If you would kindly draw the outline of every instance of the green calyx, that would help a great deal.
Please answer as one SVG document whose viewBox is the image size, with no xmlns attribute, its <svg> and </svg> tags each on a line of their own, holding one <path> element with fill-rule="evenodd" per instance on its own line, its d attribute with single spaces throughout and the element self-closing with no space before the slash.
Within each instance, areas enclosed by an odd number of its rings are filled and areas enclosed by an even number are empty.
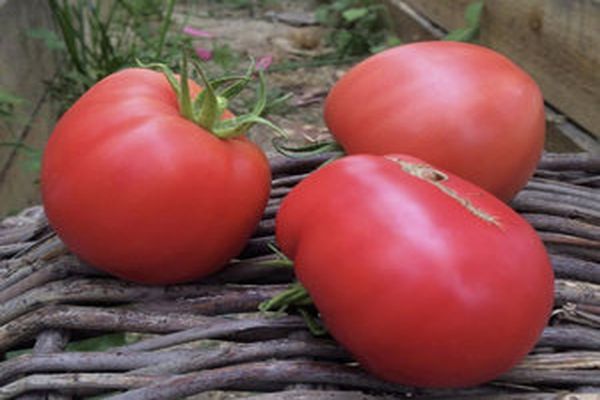
<svg viewBox="0 0 600 400">
<path fill-rule="evenodd" d="M 296 282 L 287 289 L 276 295 L 270 299 L 263 302 L 259 305 L 259 311 L 269 311 L 284 312 L 289 306 L 302 306 L 313 305 L 312 300 L 306 289 L 298 282 Z"/>
<path fill-rule="evenodd" d="M 317 311 L 314 305 L 313 301 L 308 292 L 300 282 L 296 282 L 291 284 L 288 288 L 269 299 L 259 304 L 258 309 L 262 312 L 276 312 L 280 313 L 285 312 L 290 308 L 294 308 L 303 318 L 310 332 L 315 336 L 323 336 L 328 332 L 319 320 Z M 277 258 L 260 262 L 261 265 L 268 266 L 289 268 L 293 268 L 294 262 L 285 256 L 286 255 L 273 244 L 267 244 Z"/>
<path fill-rule="evenodd" d="M 267 101 L 264 71 L 256 70 L 254 60 L 244 75 L 237 75 L 218 78 L 213 80 L 209 80 L 200 65 L 194 62 L 192 64 L 202 81 L 204 89 L 192 100 L 188 79 L 189 75 L 187 57 L 184 52 L 181 68 L 181 79 L 178 80 L 172 70 L 164 64 L 159 63 L 145 64 L 138 62 L 143 68 L 156 68 L 164 74 L 177 97 L 181 115 L 221 139 L 228 139 L 245 134 L 254 124 L 263 124 L 275 131 L 276 135 L 283 137 L 287 136 L 283 130 L 268 120 L 262 117 Z M 222 118 L 231 100 L 245 89 L 252 80 L 255 73 L 258 74 L 259 82 L 257 93 L 257 100 L 252 110 L 246 114 L 227 119 Z"/>
<path fill-rule="evenodd" d="M 276 295 L 270 299 L 263 302 L 259 305 L 259 310 L 263 312 L 271 311 L 280 312 L 286 312 L 288 308 L 293 307 L 298 311 L 304 320 L 310 332 L 315 336 L 322 336 L 328 333 L 315 314 L 314 304 L 308 292 L 298 281 L 289 286 L 289 288 Z"/>
</svg>

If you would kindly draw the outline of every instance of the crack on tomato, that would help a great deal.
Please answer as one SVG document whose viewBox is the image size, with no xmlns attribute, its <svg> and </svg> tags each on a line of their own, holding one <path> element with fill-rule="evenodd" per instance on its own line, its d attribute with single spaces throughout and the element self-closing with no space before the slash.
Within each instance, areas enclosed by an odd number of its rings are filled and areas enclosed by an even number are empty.
<svg viewBox="0 0 600 400">
<path fill-rule="evenodd" d="M 496 226 L 500 227 L 498 218 L 477 207 L 469 200 L 461 196 L 450 188 L 443 184 L 444 181 L 448 180 L 448 176 L 444 173 L 436 169 L 429 165 L 410 162 L 393 156 L 384 156 L 389 160 L 401 166 L 402 170 L 409 174 L 427 182 L 433 185 L 467 209 L 470 213 L 483 220 Z"/>
</svg>

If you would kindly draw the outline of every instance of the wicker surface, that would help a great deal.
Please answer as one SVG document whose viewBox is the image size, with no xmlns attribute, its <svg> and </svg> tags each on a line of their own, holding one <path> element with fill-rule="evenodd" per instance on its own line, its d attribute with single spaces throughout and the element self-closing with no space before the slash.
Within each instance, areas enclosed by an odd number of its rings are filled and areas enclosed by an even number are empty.
<svg viewBox="0 0 600 400">
<path fill-rule="evenodd" d="M 39 206 L 0 222 L 0 353 L 9 355 L 0 364 L 0 400 L 16 397 L 31 399 L 68 399 L 104 394 L 120 399 L 177 399 L 195 395 L 199 398 L 224 398 L 248 396 L 254 399 L 341 399 L 426 398 L 557 398 L 567 393 L 580 399 L 600 397 L 600 198 L 600 159 L 583 154 L 545 155 L 534 178 L 512 203 L 536 228 L 550 251 L 557 278 L 555 313 L 533 353 L 524 362 L 497 381 L 477 388 L 458 390 L 423 390 L 384 383 L 364 373 L 332 340 L 311 338 L 300 317 L 256 313 L 257 304 L 285 288 L 293 278 L 290 268 L 262 266 L 259 262 L 273 257 L 266 244 L 273 242 L 274 216 L 281 198 L 298 182 L 325 159 L 324 155 L 301 161 L 277 159 L 272 162 L 274 178 L 272 196 L 260 226 L 239 259 L 222 272 L 202 282 L 161 287 L 142 286 L 113 279 L 74 258 L 50 229 Z M 70 343 L 114 332 L 125 332 L 128 342 L 102 351 L 77 351 L 65 348 Z M 29 348 L 34 350 L 16 356 L 18 350 Z"/>
</svg>

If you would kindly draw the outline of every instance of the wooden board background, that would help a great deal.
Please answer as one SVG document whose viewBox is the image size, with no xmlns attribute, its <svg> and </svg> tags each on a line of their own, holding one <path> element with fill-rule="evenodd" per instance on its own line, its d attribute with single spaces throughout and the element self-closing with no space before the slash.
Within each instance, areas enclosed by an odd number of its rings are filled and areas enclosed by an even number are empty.
<svg viewBox="0 0 600 400">
<path fill-rule="evenodd" d="M 546 99 L 563 113 L 596 136 L 600 138 L 600 0 L 486 0 L 482 17 L 481 43 L 507 55 L 531 74 L 540 85 Z M 471 0 L 389 0 L 400 34 L 417 41 L 428 37 L 427 33 L 417 33 L 401 14 L 401 9 L 410 8 L 426 20 L 433 22 L 432 30 L 438 26 L 448 31 L 464 25 L 464 10 L 470 4 Z"/>
<path fill-rule="evenodd" d="M 56 111 L 46 99 L 47 90 L 44 80 L 52 79 L 57 67 L 57 55 L 48 49 L 43 42 L 30 36 L 30 31 L 37 28 L 51 29 L 53 25 L 50 9 L 46 0 L 8 0 L 0 3 L 0 87 L 22 98 L 24 102 L 16 109 L 14 119 L 7 124 L 0 120 L 0 143 L 13 142 L 20 142 L 30 147 L 41 151 L 51 132 L 56 118 Z M 36 183 L 38 172 L 31 167 L 31 159 L 22 151 L 17 151 L 14 147 L 0 146 L 0 217 L 19 211 L 25 206 L 39 203 L 39 191 Z"/>
</svg>

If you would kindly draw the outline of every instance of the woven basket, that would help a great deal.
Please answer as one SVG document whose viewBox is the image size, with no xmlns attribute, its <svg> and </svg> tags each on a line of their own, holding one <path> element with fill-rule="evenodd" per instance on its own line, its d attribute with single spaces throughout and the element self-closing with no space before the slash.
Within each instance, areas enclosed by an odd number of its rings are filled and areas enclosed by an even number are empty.
<svg viewBox="0 0 600 400">
<path fill-rule="evenodd" d="M 327 159 L 326 155 L 300 160 L 277 158 L 272 161 L 273 189 L 263 220 L 239 258 L 221 272 L 202 282 L 167 286 L 145 286 L 117 280 L 82 263 L 70 253 L 49 228 L 41 207 L 33 207 L 0 222 L 0 356 L 0 399 L 65 399 L 101 396 L 118 399 L 219 399 L 245 397 L 256 399 L 360 399 L 417 398 L 558 399 L 600 399 L 600 191 L 600 158 L 584 154 L 545 154 L 534 177 L 511 204 L 538 230 L 550 253 L 556 275 L 555 312 L 534 351 L 522 363 L 496 381 L 474 388 L 455 390 L 416 389 L 383 382 L 362 371 L 333 340 L 312 338 L 300 317 L 257 313 L 258 304 L 284 289 L 293 279 L 292 269 L 263 266 L 260 262 L 273 257 L 267 245 L 274 241 L 274 217 L 281 199 L 291 188 Z M 84 351 L 84 344 L 107 338 L 121 340 L 104 350 Z"/>
</svg>

